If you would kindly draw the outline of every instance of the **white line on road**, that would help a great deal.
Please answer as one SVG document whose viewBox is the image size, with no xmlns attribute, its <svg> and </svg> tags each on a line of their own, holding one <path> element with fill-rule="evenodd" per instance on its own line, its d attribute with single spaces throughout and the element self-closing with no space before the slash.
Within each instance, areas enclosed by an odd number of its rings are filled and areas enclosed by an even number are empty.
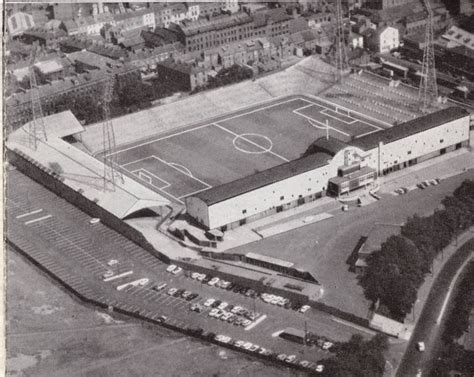
<svg viewBox="0 0 474 377">
<path fill-rule="evenodd" d="M 263 315 L 260 317 L 254 322 L 245 328 L 245 331 L 249 331 L 250 330 L 256 326 L 264 320 L 265 320 L 267 316 L 265 315 Z"/>
<path fill-rule="evenodd" d="M 42 212 L 44 210 L 42 209 L 37 209 L 39 210 L 30 211 L 32 212 L 25 213 L 21 215 L 16 216 L 17 220 L 18 219 L 29 216 L 30 215 L 31 215 Z"/>
<path fill-rule="evenodd" d="M 439 315 L 435 323 L 439 325 L 442 318 L 446 309 L 451 294 L 458 277 L 463 270 L 466 264 L 470 262 L 474 257 L 472 253 L 470 257 L 470 258 L 467 259 L 458 270 L 456 274 L 450 284 L 449 289 L 444 301 Z"/>
<path fill-rule="evenodd" d="M 52 217 L 51 213 L 50 215 L 48 215 L 38 218 L 31 220 L 28 221 L 24 223 L 26 225 L 40 221 L 47 219 Z"/>
</svg>

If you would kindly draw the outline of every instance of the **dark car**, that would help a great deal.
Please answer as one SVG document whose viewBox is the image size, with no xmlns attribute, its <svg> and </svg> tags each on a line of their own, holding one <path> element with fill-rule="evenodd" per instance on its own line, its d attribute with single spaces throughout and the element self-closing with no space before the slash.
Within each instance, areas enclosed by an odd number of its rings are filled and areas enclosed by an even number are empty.
<svg viewBox="0 0 474 377">
<path fill-rule="evenodd" d="M 217 300 L 212 304 L 211 305 L 212 308 L 217 308 L 222 302 L 223 301 Z"/>
<path fill-rule="evenodd" d="M 181 297 L 181 296 L 185 291 L 185 289 L 180 289 L 176 291 L 173 295 L 175 297 Z"/>
<path fill-rule="evenodd" d="M 184 272 L 184 276 L 189 278 L 190 276 L 191 278 L 192 272 L 193 271 L 186 270 Z"/>
<path fill-rule="evenodd" d="M 203 284 L 207 284 L 213 277 L 208 275 L 202 280 L 202 282 Z"/>
<path fill-rule="evenodd" d="M 227 286 L 226 290 L 231 291 L 229 290 L 234 290 L 232 289 L 236 286 L 232 283 L 231 283 Z"/>
<path fill-rule="evenodd" d="M 187 297 L 186 300 L 189 301 L 190 301 L 194 299 L 199 296 L 197 293 L 193 293 Z"/>
</svg>

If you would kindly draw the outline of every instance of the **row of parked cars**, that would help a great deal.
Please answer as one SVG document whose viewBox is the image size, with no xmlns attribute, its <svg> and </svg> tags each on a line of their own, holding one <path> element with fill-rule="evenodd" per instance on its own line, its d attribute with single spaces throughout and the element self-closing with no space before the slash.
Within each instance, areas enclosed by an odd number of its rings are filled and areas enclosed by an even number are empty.
<svg viewBox="0 0 474 377">
<path fill-rule="evenodd" d="M 298 365 L 302 367 L 319 373 L 323 372 L 324 368 L 324 364 L 318 364 L 304 360 L 298 361 L 296 355 L 287 355 L 283 353 L 279 354 L 274 353 L 270 350 L 259 346 L 250 342 L 247 342 L 243 340 L 237 340 L 233 341 L 231 337 L 221 334 L 217 334 L 214 339 L 220 343 L 232 345 L 238 348 L 261 355 L 269 357 L 273 357 L 282 362 L 288 363 L 289 364 Z"/>
<path fill-rule="evenodd" d="M 308 333 L 305 340 L 306 345 L 311 346 L 317 346 L 324 350 L 330 350 L 334 345 L 334 343 L 324 337 L 316 335 L 312 333 Z"/>
<path fill-rule="evenodd" d="M 247 309 L 239 305 L 234 306 L 234 305 L 214 299 L 215 298 L 210 298 L 205 301 L 203 305 L 206 307 L 210 307 L 211 309 L 208 315 L 213 318 L 219 319 L 238 326 L 240 325 L 246 327 L 248 326 L 260 316 L 260 313 L 254 312 Z"/>
<path fill-rule="evenodd" d="M 434 186 L 439 184 L 441 179 L 437 178 L 436 179 L 426 180 L 418 184 L 417 185 L 418 188 L 423 189 L 424 189 L 430 186 Z"/>
</svg>

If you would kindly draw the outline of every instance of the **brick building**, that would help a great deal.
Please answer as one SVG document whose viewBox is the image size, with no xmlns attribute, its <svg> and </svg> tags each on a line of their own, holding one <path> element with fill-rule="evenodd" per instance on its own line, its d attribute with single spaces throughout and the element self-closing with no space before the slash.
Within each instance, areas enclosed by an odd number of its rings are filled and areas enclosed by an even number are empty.
<svg viewBox="0 0 474 377">
<path fill-rule="evenodd" d="M 185 91 L 191 91 L 195 89 L 206 85 L 208 80 L 208 70 L 201 65 L 193 63 L 186 63 L 169 59 L 158 63 L 157 64 L 157 71 L 160 82 L 174 89 Z"/>
</svg>

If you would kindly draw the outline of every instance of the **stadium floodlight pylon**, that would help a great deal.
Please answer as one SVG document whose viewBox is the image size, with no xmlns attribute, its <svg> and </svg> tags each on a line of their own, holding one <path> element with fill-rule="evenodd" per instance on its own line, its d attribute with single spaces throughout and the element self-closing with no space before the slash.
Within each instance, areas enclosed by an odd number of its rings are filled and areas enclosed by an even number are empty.
<svg viewBox="0 0 474 377">
<path fill-rule="evenodd" d="M 47 136 L 45 128 L 43 112 L 42 109 L 40 96 L 35 73 L 34 66 L 36 59 L 38 47 L 38 43 L 35 42 L 32 49 L 30 61 L 28 67 L 30 83 L 31 109 L 31 113 L 32 119 L 29 123 L 28 128 L 28 147 L 34 150 L 37 150 L 38 140 L 42 140 L 47 141 Z"/>
<path fill-rule="evenodd" d="M 427 19 L 425 33 L 425 46 L 424 50 L 420 85 L 419 88 L 419 100 L 421 103 L 423 112 L 426 112 L 428 108 L 433 102 L 437 100 L 438 94 L 435 63 L 434 40 L 433 17 L 433 12 L 430 5 L 429 0 L 424 0 L 424 5 L 427 12 Z"/>
<path fill-rule="evenodd" d="M 109 186 L 112 191 L 115 191 L 117 180 L 123 181 L 123 174 L 117 169 L 116 156 L 114 152 L 116 148 L 116 141 L 114 129 L 110 114 L 110 104 L 112 101 L 115 82 L 115 75 L 112 73 L 107 81 L 106 81 L 103 101 L 104 121 L 102 125 L 103 139 L 103 157 L 104 163 L 103 186 L 104 191 L 109 190 Z"/>
<path fill-rule="evenodd" d="M 336 22 L 335 45 L 335 64 L 336 68 L 335 79 L 336 83 L 341 82 L 343 75 L 344 71 L 348 69 L 348 61 L 346 47 L 345 39 L 343 14 L 341 0 L 336 0 Z"/>
</svg>

